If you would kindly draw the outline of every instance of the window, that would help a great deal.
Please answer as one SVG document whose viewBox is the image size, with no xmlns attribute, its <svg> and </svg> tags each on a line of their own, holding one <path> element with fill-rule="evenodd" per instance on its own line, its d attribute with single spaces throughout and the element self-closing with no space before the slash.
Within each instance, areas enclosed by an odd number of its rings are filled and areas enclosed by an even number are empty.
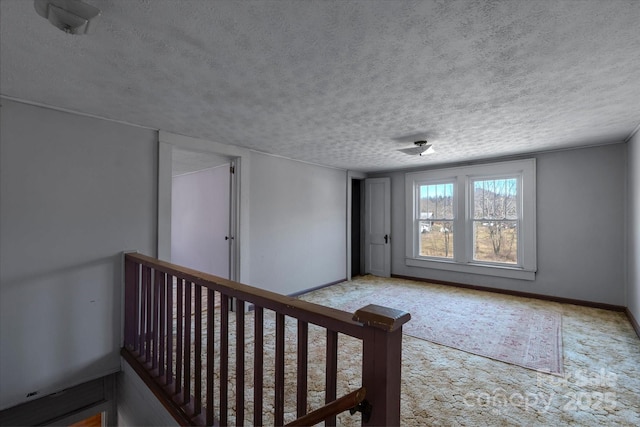
<svg viewBox="0 0 640 427">
<path fill-rule="evenodd" d="M 406 174 L 407 214 L 407 238 L 406 265 L 533 280 L 535 276 L 536 267 L 535 238 L 535 159 L 444 169 Z"/>
<path fill-rule="evenodd" d="M 417 219 L 420 233 L 419 240 L 419 256 L 438 257 L 453 259 L 453 221 L 454 217 L 453 210 L 453 192 L 454 184 L 450 182 L 445 183 L 433 184 L 425 184 L 419 185 L 419 214 Z"/>
</svg>

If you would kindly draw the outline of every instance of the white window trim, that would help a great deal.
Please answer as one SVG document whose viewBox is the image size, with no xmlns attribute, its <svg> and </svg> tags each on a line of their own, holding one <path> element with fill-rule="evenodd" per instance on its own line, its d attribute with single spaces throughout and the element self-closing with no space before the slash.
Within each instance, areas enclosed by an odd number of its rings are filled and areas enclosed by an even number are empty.
<svg viewBox="0 0 640 427">
<path fill-rule="evenodd" d="M 409 266 L 526 280 L 534 280 L 537 268 L 536 245 L 536 192 L 535 159 L 512 161 L 408 173 L 405 176 L 406 200 L 406 253 L 405 264 Z M 518 175 L 521 194 L 521 219 L 518 245 L 519 265 L 513 266 L 502 264 L 473 262 L 472 249 L 466 242 L 471 242 L 473 229 L 468 206 L 471 201 L 470 180 L 481 177 L 491 178 Z M 416 196 L 417 187 L 422 183 L 442 182 L 447 180 L 455 182 L 455 191 L 454 250 L 454 260 L 422 257 L 418 255 L 418 240 L 415 228 Z"/>
</svg>

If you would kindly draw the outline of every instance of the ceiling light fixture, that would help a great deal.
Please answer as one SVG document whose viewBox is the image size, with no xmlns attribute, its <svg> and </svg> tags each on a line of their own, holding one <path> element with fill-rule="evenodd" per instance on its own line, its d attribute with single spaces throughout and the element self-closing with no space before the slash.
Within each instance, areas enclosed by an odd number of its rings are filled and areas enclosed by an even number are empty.
<svg viewBox="0 0 640 427">
<path fill-rule="evenodd" d="M 399 149 L 398 151 L 402 152 L 408 155 L 414 156 L 415 155 L 423 156 L 423 155 L 435 153 L 432 144 L 428 144 L 427 140 L 419 140 L 414 142 L 414 146 L 409 148 Z"/>
<path fill-rule="evenodd" d="M 418 148 L 417 150 L 419 155 L 422 156 L 426 154 L 430 154 L 435 152 L 432 145 L 427 143 L 427 140 L 421 140 L 419 141 L 415 141 L 414 143 Z"/>
<path fill-rule="evenodd" d="M 100 9 L 85 3 L 79 0 L 34 0 L 34 6 L 37 13 L 49 21 L 50 23 L 66 33 L 78 35 L 87 33 L 90 21 L 100 14 Z"/>
</svg>

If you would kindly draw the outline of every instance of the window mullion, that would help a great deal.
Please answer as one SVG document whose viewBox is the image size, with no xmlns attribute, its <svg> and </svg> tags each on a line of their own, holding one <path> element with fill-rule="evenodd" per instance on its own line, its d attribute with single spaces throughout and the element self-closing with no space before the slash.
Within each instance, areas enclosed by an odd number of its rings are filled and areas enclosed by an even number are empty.
<svg viewBox="0 0 640 427">
<path fill-rule="evenodd" d="M 468 216 L 466 206 L 466 201 L 468 198 L 468 193 L 466 189 L 467 185 L 467 181 L 466 177 L 456 176 L 456 183 L 454 203 L 454 240 L 453 244 L 454 250 L 454 260 L 459 263 L 463 263 L 467 262 L 466 240 L 467 228 L 466 224 Z"/>
</svg>

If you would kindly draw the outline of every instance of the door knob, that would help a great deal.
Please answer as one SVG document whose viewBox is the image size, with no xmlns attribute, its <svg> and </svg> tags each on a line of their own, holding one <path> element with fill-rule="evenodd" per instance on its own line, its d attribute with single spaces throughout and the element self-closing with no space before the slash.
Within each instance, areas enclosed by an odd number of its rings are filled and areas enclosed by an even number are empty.
<svg viewBox="0 0 640 427">
<path fill-rule="evenodd" d="M 388 244 L 388 238 L 389 238 L 388 234 L 385 234 L 384 238 L 385 240 L 385 244 Z"/>
</svg>

